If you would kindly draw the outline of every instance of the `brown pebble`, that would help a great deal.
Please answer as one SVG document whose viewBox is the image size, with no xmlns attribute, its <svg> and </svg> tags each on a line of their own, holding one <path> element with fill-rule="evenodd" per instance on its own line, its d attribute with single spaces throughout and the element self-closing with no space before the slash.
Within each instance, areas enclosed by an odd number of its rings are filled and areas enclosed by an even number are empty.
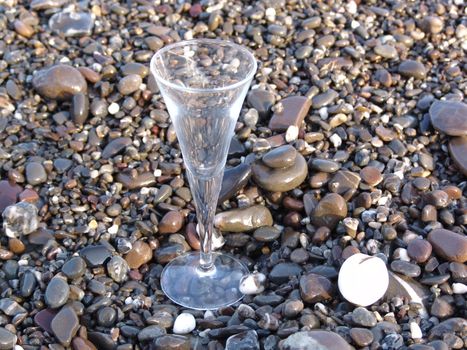
<svg viewBox="0 0 467 350">
<path fill-rule="evenodd" d="M 16 238 L 10 238 L 8 243 L 9 247 L 9 251 L 10 250 L 15 254 L 22 254 L 25 250 L 26 248 L 24 244 L 20 239 Z"/>
<path fill-rule="evenodd" d="M 179 211 L 168 211 L 163 217 L 159 223 L 158 230 L 159 228 L 159 233 L 164 234 L 174 233 L 178 232 L 182 228 L 184 219 L 183 218 L 183 217 Z"/>
<path fill-rule="evenodd" d="M 379 184 L 383 179 L 381 172 L 376 168 L 371 166 L 367 166 L 360 171 L 360 176 L 362 180 L 366 183 L 371 186 L 375 186 Z"/>
<path fill-rule="evenodd" d="M 125 257 L 125 259 L 131 269 L 137 269 L 142 265 L 150 261 L 152 257 L 152 251 L 149 245 L 143 241 L 138 241 L 134 243 L 132 248 L 129 252 Z"/>
<path fill-rule="evenodd" d="M 421 239 L 417 239 L 417 238 L 410 241 L 407 247 L 407 252 L 410 257 L 418 263 L 423 263 L 427 261 L 431 255 L 432 249 L 432 245 L 427 240 Z"/>
</svg>

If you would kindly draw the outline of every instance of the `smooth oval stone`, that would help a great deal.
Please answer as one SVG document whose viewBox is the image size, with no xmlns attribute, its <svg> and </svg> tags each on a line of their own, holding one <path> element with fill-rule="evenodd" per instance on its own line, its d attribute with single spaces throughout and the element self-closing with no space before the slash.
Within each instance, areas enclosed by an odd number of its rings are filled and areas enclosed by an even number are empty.
<svg viewBox="0 0 467 350">
<path fill-rule="evenodd" d="M 17 341 L 17 336 L 4 328 L 5 327 L 0 327 L 0 350 L 8 350 L 13 349 Z"/>
<path fill-rule="evenodd" d="M 0 181 L 0 212 L 3 212 L 5 208 L 16 203 L 19 194 L 22 192 L 23 188 L 17 184 L 12 183 L 7 180 L 4 180 Z"/>
<path fill-rule="evenodd" d="M 69 160 L 71 159 L 62 158 L 58 158 L 53 161 L 54 167 L 57 172 L 57 173 L 62 174 L 69 170 L 73 164 L 73 161 Z"/>
<path fill-rule="evenodd" d="M 158 230 L 159 228 L 159 233 L 164 234 L 176 233 L 177 232 L 182 228 L 184 221 L 184 219 L 182 215 L 179 211 L 168 211 L 162 218 L 159 223 Z"/>
<path fill-rule="evenodd" d="M 153 186 L 156 182 L 156 178 L 152 172 L 146 172 L 139 174 L 135 176 L 126 172 L 121 172 L 117 174 L 116 178 L 118 182 L 122 183 L 124 187 L 128 188 L 130 190 L 138 189 L 144 187 L 148 187 Z"/>
<path fill-rule="evenodd" d="M 115 309 L 109 306 L 107 306 L 98 310 L 97 315 L 97 322 L 100 326 L 105 327 L 111 327 L 115 322 L 117 318 L 117 313 Z"/>
<path fill-rule="evenodd" d="M 97 267 L 103 265 L 107 259 L 111 258 L 111 253 L 108 248 L 103 245 L 98 245 L 94 246 L 88 246 L 82 249 L 79 254 L 86 262 L 88 266 L 93 267 Z"/>
<path fill-rule="evenodd" d="M 281 284 L 289 281 L 290 278 L 294 276 L 300 276 L 303 270 L 301 266 L 295 263 L 283 262 L 285 263 L 279 263 L 275 265 L 268 276 L 270 281 L 277 284 Z"/>
<path fill-rule="evenodd" d="M 295 163 L 297 152 L 295 148 L 289 145 L 285 145 L 274 149 L 266 153 L 262 158 L 264 164 L 271 168 L 286 168 L 291 166 Z"/>
<path fill-rule="evenodd" d="M 116 350 L 117 346 L 116 342 L 115 342 L 109 334 L 107 334 L 100 332 L 89 332 L 88 335 L 88 339 L 95 345 L 97 349 L 102 350 Z"/>
<path fill-rule="evenodd" d="M 282 343 L 281 350 L 351 350 L 350 345 L 338 334 L 333 332 L 321 330 L 312 330 L 310 331 L 303 331 L 297 332 L 287 337 Z"/>
<path fill-rule="evenodd" d="M 313 170 L 325 173 L 333 173 L 340 169 L 341 165 L 339 163 L 332 160 L 326 159 L 320 159 L 316 158 L 311 160 L 310 165 Z"/>
<path fill-rule="evenodd" d="M 401 62 L 398 68 L 399 73 L 404 76 L 409 77 L 413 77 L 417 79 L 425 79 L 427 74 L 425 66 L 421 63 L 417 61 L 413 60 L 406 60 L 402 62 Z"/>
<path fill-rule="evenodd" d="M 398 53 L 396 49 L 393 46 L 385 44 L 386 45 L 377 45 L 374 49 L 375 53 L 380 56 L 387 59 L 393 59 L 398 57 Z"/>
<path fill-rule="evenodd" d="M 455 101 L 435 101 L 431 106 L 429 110 L 432 125 L 436 129 L 450 136 L 467 136 L 467 104 Z"/>
<path fill-rule="evenodd" d="M 101 157 L 104 159 L 108 159 L 114 156 L 132 144 L 132 140 L 130 138 L 126 137 L 121 137 L 114 139 L 108 143 L 102 152 Z"/>
<path fill-rule="evenodd" d="M 141 63 L 134 62 L 130 62 L 122 66 L 121 69 L 123 75 L 126 76 L 133 74 L 139 75 L 141 78 L 145 78 L 149 73 L 149 68 L 145 65 Z"/>
<path fill-rule="evenodd" d="M 89 100 L 86 94 L 80 93 L 78 93 L 72 97 L 72 101 L 70 113 L 71 116 L 73 121 L 77 124 L 82 124 L 87 120 L 89 113 Z"/>
<path fill-rule="evenodd" d="M 467 177 L 467 136 L 460 137 L 455 137 L 450 139 L 449 144 L 449 152 L 451 157 L 456 165 L 463 174 Z"/>
<path fill-rule="evenodd" d="M 31 163 L 27 163 L 25 170 L 26 174 L 26 179 L 30 185 L 37 185 L 43 183 L 47 181 L 47 175 L 46 171 L 44 167 L 41 163 L 35 162 L 29 162 Z"/>
<path fill-rule="evenodd" d="M 37 280 L 33 272 L 32 272 L 28 270 L 20 277 L 20 287 L 21 295 L 24 297 L 28 297 L 32 295 L 37 285 Z"/>
<path fill-rule="evenodd" d="M 325 277 L 321 275 L 311 273 L 301 277 L 299 286 L 300 290 L 300 294 L 303 301 L 307 303 L 314 303 L 328 300 L 332 299 L 334 289 L 332 284 L 330 280 Z"/>
<path fill-rule="evenodd" d="M 353 311 L 351 316 L 354 323 L 359 326 L 368 327 L 373 327 L 377 324 L 377 320 L 375 314 L 363 307 L 358 307 L 353 310 Z"/>
<path fill-rule="evenodd" d="M 57 308 L 63 305 L 67 302 L 70 292 L 70 287 L 64 279 L 60 277 L 54 277 L 47 286 L 44 298 L 47 305 L 52 308 Z"/>
<path fill-rule="evenodd" d="M 308 169 L 305 158 L 301 154 L 297 153 L 295 163 L 291 166 L 287 168 L 270 168 L 261 161 L 255 162 L 252 167 L 253 177 L 256 183 L 261 187 L 272 192 L 285 192 L 293 189 L 299 186 L 306 178 L 308 173 Z"/>
<path fill-rule="evenodd" d="M 134 74 L 130 74 L 121 79 L 118 84 L 118 91 L 123 95 L 128 95 L 133 93 L 138 90 L 142 83 L 142 78 L 140 75 Z"/>
<path fill-rule="evenodd" d="M 53 319 L 51 323 L 51 329 L 53 333 L 57 339 L 62 345 L 66 347 L 70 345 L 72 339 L 76 334 L 78 330 L 79 326 L 79 320 L 74 309 L 70 305 L 62 308 L 59 312 Z"/>
<path fill-rule="evenodd" d="M 80 257 L 73 257 L 65 263 L 62 267 L 62 273 L 64 273 L 67 277 L 71 279 L 75 279 L 80 277 L 85 273 L 86 269 L 86 262 Z"/>
<path fill-rule="evenodd" d="M 149 245 L 145 242 L 139 240 L 134 243 L 132 248 L 129 252 L 125 257 L 125 259 L 131 269 L 137 269 L 142 265 L 150 261 L 152 257 L 152 251 Z"/>
<path fill-rule="evenodd" d="M 91 34 L 92 29 L 94 25 L 94 21 L 90 13 L 80 12 L 64 12 L 59 12 L 51 16 L 49 20 L 49 26 L 51 30 L 63 35 L 66 37 L 75 36 L 82 36 Z"/>
<path fill-rule="evenodd" d="M 113 256 L 109 261 L 107 264 L 107 270 L 109 275 L 115 282 L 119 283 L 124 281 L 127 279 L 127 275 L 129 271 L 129 267 L 127 262 L 122 257 L 118 256 Z"/>
<path fill-rule="evenodd" d="M 250 207 L 235 209 L 217 214 L 214 219 L 214 225 L 222 231 L 233 232 L 241 232 L 250 231 L 263 226 L 272 226 L 273 222 L 271 212 L 265 206 L 259 205 L 255 205 Z"/>
<path fill-rule="evenodd" d="M 328 183 L 328 186 L 330 191 L 341 195 L 348 199 L 358 187 L 360 183 L 361 179 L 359 175 L 350 171 L 346 170 L 339 170 Z"/>
<path fill-rule="evenodd" d="M 454 317 L 447 320 L 441 322 L 437 325 L 432 328 L 429 332 L 429 339 L 442 338 L 446 334 L 453 333 L 464 332 L 467 327 L 467 319 L 460 317 Z"/>
<path fill-rule="evenodd" d="M 167 263 L 179 256 L 185 253 L 185 249 L 183 245 L 182 244 L 174 243 L 175 244 L 170 244 L 166 246 L 164 246 L 156 250 L 155 249 L 154 257 L 158 263 L 163 264 Z"/>
<path fill-rule="evenodd" d="M 249 331 L 243 332 L 230 336 L 227 340 L 225 350 L 237 350 L 241 349 L 256 350 L 260 350 L 260 346 L 257 333 L 254 329 Z"/>
<path fill-rule="evenodd" d="M 263 118 L 267 117 L 269 115 L 271 107 L 275 104 L 275 97 L 273 93 L 269 91 L 257 89 L 252 89 L 248 94 L 247 99 L 247 103 L 253 108 L 257 110 L 260 117 Z"/>
<path fill-rule="evenodd" d="M 390 264 L 391 268 L 393 271 L 409 277 L 418 277 L 421 273 L 421 268 L 417 265 L 406 261 L 400 260 L 395 260 Z"/>
<path fill-rule="evenodd" d="M 138 334 L 138 340 L 143 343 L 149 342 L 158 337 L 166 334 L 166 330 L 163 328 L 157 325 L 150 325 L 150 326 L 143 328 Z"/>
<path fill-rule="evenodd" d="M 440 17 L 431 15 L 429 16 L 424 16 L 419 25 L 422 30 L 427 33 L 435 34 L 440 33 L 443 29 L 444 25 L 443 21 Z"/>
<path fill-rule="evenodd" d="M 86 93 L 87 89 L 87 84 L 84 78 L 78 70 L 71 66 L 60 64 L 41 70 L 34 74 L 32 81 L 34 89 L 43 97 L 61 100 L 68 99 L 78 93 Z"/>
<path fill-rule="evenodd" d="M 439 256 L 449 261 L 454 262 L 465 263 L 467 260 L 467 237 L 463 234 L 458 234 L 454 232 L 444 229 L 436 229 L 431 231 L 428 235 L 428 240 L 431 244 L 435 253 Z"/>
<path fill-rule="evenodd" d="M 371 166 L 367 166 L 360 171 L 360 176 L 363 181 L 367 184 L 371 186 L 375 186 L 379 184 L 383 179 L 383 177 L 379 169 L 375 167 Z"/>
<path fill-rule="evenodd" d="M 369 330 L 368 329 L 355 327 L 355 328 L 350 329 L 350 330 L 349 334 L 354 342 L 360 347 L 364 347 L 369 345 L 373 342 L 374 338 L 373 333 Z"/>
<path fill-rule="evenodd" d="M 152 350 L 190 350 L 190 342 L 189 338 L 181 335 L 176 335 L 168 334 L 157 337 L 154 341 Z"/>
<path fill-rule="evenodd" d="M 345 299 L 354 304 L 362 306 L 367 306 L 372 304 L 383 297 L 389 285 L 389 275 L 385 264 L 381 259 L 363 254 L 357 253 L 348 258 L 343 264 L 339 272 L 338 283 L 339 290 Z"/>
<path fill-rule="evenodd" d="M 300 127 L 311 106 L 311 101 L 307 97 L 301 96 L 289 96 L 280 101 L 282 106 L 282 110 L 274 113 L 269 122 L 269 128 L 274 131 L 284 131 L 288 129 L 288 127 L 293 125 L 297 127 Z"/>
<path fill-rule="evenodd" d="M 431 254 L 432 250 L 432 245 L 427 240 L 421 239 L 412 239 L 408 244 L 407 248 L 407 252 L 409 256 L 410 257 L 418 263 L 422 263 L 426 262 L 429 258 Z"/>
<path fill-rule="evenodd" d="M 234 195 L 247 184 L 252 172 L 250 164 L 242 163 L 237 166 L 232 168 L 226 169 L 224 172 L 221 190 L 220 193 L 218 203 L 221 203 L 230 198 Z"/>
<path fill-rule="evenodd" d="M 328 227 L 332 229 L 337 225 L 340 220 L 344 219 L 347 215 L 347 204 L 343 197 L 338 194 L 331 193 L 328 194 L 319 201 L 317 205 L 312 212 L 311 220 L 314 225 L 318 227 L 324 226 Z"/>
<path fill-rule="evenodd" d="M 334 90 L 332 89 L 328 89 L 328 90 L 324 92 L 313 97 L 311 101 L 312 106 L 314 109 L 318 109 L 322 107 L 326 106 L 330 104 L 338 97 L 338 93 Z"/>
<path fill-rule="evenodd" d="M 253 236 L 257 241 L 262 242 L 271 242 L 276 240 L 280 237 L 281 233 L 281 232 L 278 228 L 265 226 L 259 228 L 254 231 Z"/>
</svg>

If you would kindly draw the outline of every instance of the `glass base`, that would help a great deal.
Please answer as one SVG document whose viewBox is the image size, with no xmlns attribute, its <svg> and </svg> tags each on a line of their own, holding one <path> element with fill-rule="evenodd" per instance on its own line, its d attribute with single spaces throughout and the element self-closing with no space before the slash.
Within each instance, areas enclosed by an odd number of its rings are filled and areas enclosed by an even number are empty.
<svg viewBox="0 0 467 350">
<path fill-rule="evenodd" d="M 239 290 L 240 281 L 244 275 L 249 273 L 247 267 L 241 262 L 235 258 L 229 255 L 216 252 L 212 252 L 214 264 L 213 268 L 207 271 L 203 270 L 199 267 L 200 257 L 200 252 L 193 252 L 178 257 L 173 260 L 164 268 L 161 278 L 161 287 L 166 296 L 174 302 L 184 307 L 193 309 L 204 310 L 212 310 L 231 305 L 241 300 L 244 296 Z"/>
</svg>

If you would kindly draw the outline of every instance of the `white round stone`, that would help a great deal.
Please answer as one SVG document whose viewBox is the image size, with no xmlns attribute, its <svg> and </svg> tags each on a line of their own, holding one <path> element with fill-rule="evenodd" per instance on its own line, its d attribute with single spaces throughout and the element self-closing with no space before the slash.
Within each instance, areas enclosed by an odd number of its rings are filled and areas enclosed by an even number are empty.
<svg viewBox="0 0 467 350">
<path fill-rule="evenodd" d="M 417 323 L 415 322 L 411 322 L 410 325 L 410 330 L 412 339 L 421 339 L 423 336 L 421 329 Z"/>
<path fill-rule="evenodd" d="M 285 135 L 285 140 L 290 143 L 290 142 L 294 141 L 298 138 L 299 130 L 297 126 L 293 125 L 292 125 L 288 127 L 288 128 Z"/>
<path fill-rule="evenodd" d="M 173 333 L 176 334 L 187 334 L 191 332 L 195 329 L 196 325 L 196 323 L 195 319 L 193 315 L 189 313 L 181 313 L 176 319 L 173 326 Z"/>
<path fill-rule="evenodd" d="M 454 294 L 463 294 L 467 293 L 467 285 L 466 285 L 462 283 L 453 283 L 452 287 Z"/>
<path fill-rule="evenodd" d="M 343 264 L 339 272 L 338 281 L 338 287 L 340 292 L 346 300 L 356 305 L 365 306 L 371 305 L 384 296 L 389 284 L 389 277 L 387 268 L 383 260 L 364 254 L 355 254 L 348 258 Z"/>
<path fill-rule="evenodd" d="M 258 294 L 264 291 L 264 283 L 266 279 L 265 275 L 261 273 L 255 273 L 244 276 L 240 282 L 240 284 L 239 288 L 240 292 L 244 294 L 251 295 Z"/>
</svg>

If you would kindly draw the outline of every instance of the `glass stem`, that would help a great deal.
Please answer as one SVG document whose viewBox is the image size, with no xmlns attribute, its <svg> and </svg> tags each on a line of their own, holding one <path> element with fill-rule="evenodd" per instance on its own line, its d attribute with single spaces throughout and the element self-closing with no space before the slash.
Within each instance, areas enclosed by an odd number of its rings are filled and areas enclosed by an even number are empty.
<svg viewBox="0 0 467 350">
<path fill-rule="evenodd" d="M 200 266 L 203 270 L 207 270 L 211 269 L 213 265 L 212 250 L 213 222 L 223 177 L 223 171 L 219 171 L 217 175 L 210 177 L 201 177 L 192 174 L 190 170 L 187 170 L 188 177 L 191 185 L 191 189 L 196 207 L 198 223 L 198 232 L 200 239 L 201 247 Z"/>
</svg>

